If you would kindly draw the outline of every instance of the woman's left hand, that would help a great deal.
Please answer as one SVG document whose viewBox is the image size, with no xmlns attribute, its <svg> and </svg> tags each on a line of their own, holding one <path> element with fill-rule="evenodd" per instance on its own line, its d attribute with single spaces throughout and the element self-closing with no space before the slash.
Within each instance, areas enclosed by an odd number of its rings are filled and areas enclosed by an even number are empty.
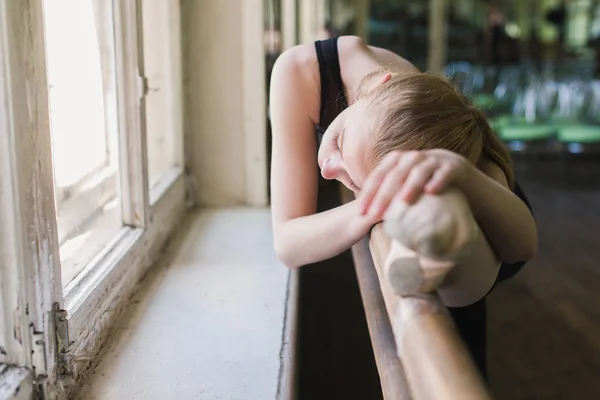
<svg viewBox="0 0 600 400">
<path fill-rule="evenodd" d="M 389 153 L 368 176 L 358 197 L 362 214 L 381 220 L 392 202 L 400 200 L 410 204 L 416 201 L 422 193 L 438 194 L 450 185 L 462 185 L 468 178 L 469 171 L 474 168 L 467 159 L 451 151 L 440 149 L 412 151 L 396 151 Z"/>
</svg>

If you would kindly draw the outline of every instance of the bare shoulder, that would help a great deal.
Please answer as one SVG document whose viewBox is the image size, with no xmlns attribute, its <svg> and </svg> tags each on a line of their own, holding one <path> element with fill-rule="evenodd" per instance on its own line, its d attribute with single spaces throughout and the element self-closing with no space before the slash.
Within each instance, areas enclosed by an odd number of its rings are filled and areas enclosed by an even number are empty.
<svg viewBox="0 0 600 400">
<path fill-rule="evenodd" d="M 319 66 L 314 45 L 308 44 L 303 44 L 292 47 L 281 54 L 277 59 L 273 67 L 270 85 L 271 93 L 293 91 L 298 100 L 305 105 L 312 119 L 318 118 L 318 110 L 320 99 L 320 89 Z"/>
<path fill-rule="evenodd" d="M 285 65 L 289 67 L 293 66 L 300 67 L 308 65 L 312 62 L 317 60 L 316 56 L 316 52 L 313 45 L 309 44 L 300 44 L 302 45 L 297 45 L 283 52 L 277 59 L 275 65 Z"/>
</svg>

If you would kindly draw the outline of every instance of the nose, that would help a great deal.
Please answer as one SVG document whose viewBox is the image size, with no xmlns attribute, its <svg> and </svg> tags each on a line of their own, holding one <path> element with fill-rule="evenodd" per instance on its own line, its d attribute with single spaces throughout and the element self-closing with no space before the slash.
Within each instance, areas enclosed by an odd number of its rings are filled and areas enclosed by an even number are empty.
<svg viewBox="0 0 600 400">
<path fill-rule="evenodd" d="M 337 178 L 343 170 L 343 163 L 341 159 L 337 156 L 330 156 L 325 159 L 322 165 L 321 169 L 321 173 L 324 179 L 328 179 L 328 180 Z"/>
</svg>

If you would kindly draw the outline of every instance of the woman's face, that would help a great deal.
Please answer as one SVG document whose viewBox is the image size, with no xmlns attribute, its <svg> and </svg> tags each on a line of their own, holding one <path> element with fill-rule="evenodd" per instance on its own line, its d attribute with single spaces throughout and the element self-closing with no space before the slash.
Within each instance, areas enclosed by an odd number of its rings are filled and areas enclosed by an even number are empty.
<svg viewBox="0 0 600 400">
<path fill-rule="evenodd" d="M 369 138 L 371 134 L 369 119 L 365 115 L 365 104 L 358 101 L 344 110 L 330 125 L 324 134 L 318 153 L 318 162 L 322 176 L 326 179 L 337 179 L 352 191 L 359 192 L 371 168 L 369 154 Z"/>
</svg>

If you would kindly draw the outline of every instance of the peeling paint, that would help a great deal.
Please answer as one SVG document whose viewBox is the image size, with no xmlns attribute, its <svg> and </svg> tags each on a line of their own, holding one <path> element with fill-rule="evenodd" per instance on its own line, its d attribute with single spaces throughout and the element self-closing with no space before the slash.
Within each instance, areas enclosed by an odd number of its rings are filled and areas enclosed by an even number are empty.
<svg viewBox="0 0 600 400">
<path fill-rule="evenodd" d="M 0 399 L 4 399 L 23 400 L 32 398 L 32 373 L 28 369 L 11 366 L 6 366 L 3 370 L 0 365 Z"/>
<path fill-rule="evenodd" d="M 14 310 L 13 317 L 13 334 L 15 339 L 18 343 L 22 345 L 23 344 L 21 326 L 22 326 L 21 313 L 18 307 Z"/>
<path fill-rule="evenodd" d="M 50 330 L 46 324 L 53 293 L 48 278 L 55 272 L 53 262 L 58 255 L 58 247 L 51 247 L 52 235 L 56 231 L 52 183 L 51 145 L 50 139 L 43 22 L 41 1 L 28 1 L 8 2 L 4 1 L 0 14 L 0 24 L 3 28 L 1 34 L 0 51 L 5 57 L 0 68 L 0 79 L 3 95 L 0 102 L 0 121 L 8 121 L 7 125 L 0 126 L 4 138 L 0 144 L 1 154 L 9 179 L 0 179 L 1 188 L 7 195 L 0 199 L 0 221 L 4 229 L 0 234 L 0 247 L 8 248 L 6 260 L 3 253 L 0 266 L 8 265 L 8 270 L 7 294 L 2 299 L 4 310 L 0 323 L 5 324 L 6 337 L 0 335 L 7 360 L 18 365 L 31 365 L 33 359 L 44 358 L 42 353 L 31 346 L 45 347 L 51 350 L 51 341 L 32 343 L 31 326 L 45 332 Z M 17 385 L 21 389 L 15 393 L 18 399 L 31 398 L 32 372 L 26 371 L 28 383 Z M 6 232 L 11 233 L 5 247 Z M 43 371 L 34 363 L 38 371 Z"/>
</svg>

